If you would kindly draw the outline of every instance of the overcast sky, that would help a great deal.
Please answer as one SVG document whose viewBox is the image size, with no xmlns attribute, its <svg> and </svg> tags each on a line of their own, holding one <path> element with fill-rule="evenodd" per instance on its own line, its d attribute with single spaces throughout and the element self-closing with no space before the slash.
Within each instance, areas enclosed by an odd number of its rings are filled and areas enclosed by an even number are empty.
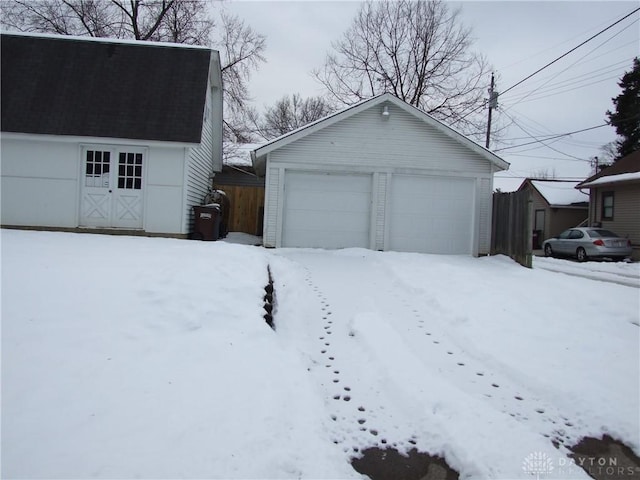
<svg viewBox="0 0 640 480">
<path fill-rule="evenodd" d="M 619 94 L 618 79 L 632 67 L 632 59 L 640 54 L 640 12 L 630 17 L 500 98 L 499 106 L 529 133 L 514 124 L 505 133 L 503 143 L 491 147 L 497 149 L 534 140 L 530 137 L 564 133 L 603 124 L 606 120 L 605 111 L 614 107 L 610 99 Z M 499 1 L 450 2 L 450 7 L 461 7 L 461 20 L 472 29 L 476 50 L 485 55 L 499 79 L 496 90 L 501 92 L 640 6 L 640 2 L 547 1 L 543 2 Z M 267 38 L 266 62 L 251 82 L 251 93 L 259 110 L 287 94 L 297 93 L 307 96 L 323 94 L 323 89 L 310 75 L 311 70 L 321 66 L 330 46 L 349 26 L 359 6 L 357 1 L 253 1 L 233 0 L 225 4 L 226 9 L 239 15 Z M 613 127 L 605 127 L 547 142 L 557 151 L 539 144 L 497 151 L 511 165 L 510 170 L 497 175 L 495 186 L 507 190 L 516 189 L 524 178 L 544 171 L 559 178 L 583 179 L 590 174 L 589 159 L 598 153 L 599 146 L 615 139 Z M 539 87 L 540 89 L 523 100 L 522 97 Z"/>
</svg>

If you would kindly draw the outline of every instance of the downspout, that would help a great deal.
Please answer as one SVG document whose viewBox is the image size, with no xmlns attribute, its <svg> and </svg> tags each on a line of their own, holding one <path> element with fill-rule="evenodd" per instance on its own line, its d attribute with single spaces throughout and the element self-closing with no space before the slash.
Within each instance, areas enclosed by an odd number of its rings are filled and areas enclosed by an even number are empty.
<svg viewBox="0 0 640 480">
<path fill-rule="evenodd" d="M 589 192 L 587 195 L 589 196 L 589 202 L 588 217 L 587 221 L 588 221 L 587 227 L 591 227 L 595 222 L 596 207 L 597 197 L 597 189 L 588 188 Z M 583 193 L 585 193 L 582 188 L 577 189 Z M 596 195 L 594 201 L 592 201 L 592 195 Z M 592 190 L 596 192 L 592 193 Z"/>
</svg>

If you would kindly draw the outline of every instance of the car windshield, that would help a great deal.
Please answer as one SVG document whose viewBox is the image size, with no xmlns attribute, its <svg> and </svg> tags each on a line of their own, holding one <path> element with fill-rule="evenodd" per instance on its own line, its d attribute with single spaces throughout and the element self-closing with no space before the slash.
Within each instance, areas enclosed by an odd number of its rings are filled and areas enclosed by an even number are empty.
<svg viewBox="0 0 640 480">
<path fill-rule="evenodd" d="M 588 232 L 590 237 L 595 238 L 602 238 L 617 237 L 619 236 L 609 230 L 599 229 L 597 230 L 589 230 Z"/>
</svg>

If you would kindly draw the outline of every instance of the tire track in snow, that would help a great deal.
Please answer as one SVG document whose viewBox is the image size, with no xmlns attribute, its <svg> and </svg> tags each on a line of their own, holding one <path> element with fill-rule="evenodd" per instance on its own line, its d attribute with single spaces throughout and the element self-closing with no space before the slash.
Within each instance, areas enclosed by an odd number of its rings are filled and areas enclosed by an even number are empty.
<svg viewBox="0 0 640 480">
<path fill-rule="evenodd" d="M 581 422 L 570 420 L 552 405 L 537 396 L 521 382 L 483 362 L 480 354 L 447 333 L 445 325 L 456 321 L 440 304 L 436 298 L 430 297 L 424 292 L 415 292 L 411 297 L 398 293 L 409 289 L 395 288 L 390 290 L 399 308 L 405 309 L 405 313 L 399 317 L 415 319 L 406 326 L 406 340 L 425 366 L 440 373 L 453 384 L 470 394 L 483 399 L 488 405 L 522 423 L 540 419 L 548 424 L 542 435 L 557 445 L 561 444 L 572 445 L 579 441 L 580 435 L 572 432 L 574 426 Z M 424 339 L 430 349 L 425 353 Z"/>
<path fill-rule="evenodd" d="M 324 283 L 318 272 L 301 262 L 305 274 L 304 279 L 306 285 L 313 294 L 319 311 L 316 315 L 317 326 L 313 327 L 312 337 L 317 342 L 312 357 L 317 369 L 320 384 L 325 390 L 329 412 L 330 428 L 334 443 L 342 446 L 345 452 L 356 453 L 365 448 L 375 446 L 382 448 L 389 446 L 404 450 L 414 447 L 417 443 L 418 434 L 414 433 L 402 433 L 413 429 L 414 419 L 407 419 L 395 406 L 385 393 L 389 385 L 382 384 L 376 372 L 363 373 L 363 369 L 378 368 L 358 351 L 357 345 L 348 345 L 355 335 L 352 328 L 351 313 L 341 308 L 334 308 L 329 302 L 327 292 L 317 284 Z M 393 416 L 396 424 L 391 429 L 382 427 L 379 421 Z M 371 398 L 376 398 L 375 404 L 370 403 Z"/>
<path fill-rule="evenodd" d="M 335 326 L 330 305 L 325 294 L 313 281 L 311 271 L 305 265 L 305 282 L 319 300 L 321 321 L 317 330 L 321 359 L 317 363 L 323 366 L 325 370 L 322 383 L 328 393 L 327 398 L 331 398 L 330 418 L 338 427 L 333 429 L 333 441 L 337 444 L 344 444 L 345 452 L 352 450 L 357 453 L 360 449 L 357 445 L 362 443 L 355 433 L 355 427 L 359 433 L 366 432 L 374 436 L 378 436 L 378 431 L 365 425 L 368 420 L 368 409 L 359 403 L 357 407 L 353 407 L 356 403 L 350 403 L 354 394 L 352 387 L 342 381 L 340 366 L 341 362 L 336 356 L 331 341 Z M 379 442 L 384 446 L 388 441 L 382 437 Z M 355 445 L 349 447 L 350 442 Z"/>
<path fill-rule="evenodd" d="M 574 422 L 562 417 L 558 411 L 537 397 L 516 378 L 517 374 L 477 349 L 458 331 L 451 332 L 451 324 L 459 321 L 433 297 L 407 285 L 384 265 L 367 255 L 356 255 L 347 251 L 343 253 L 313 252 L 286 252 L 282 255 L 299 265 L 304 275 L 295 295 L 304 304 L 298 313 L 305 316 L 302 322 L 309 342 L 302 347 L 312 361 L 311 372 L 324 395 L 327 408 L 326 427 L 331 439 L 349 456 L 369 447 L 394 447 L 405 454 L 412 448 L 443 456 L 448 463 L 480 478 L 495 477 L 494 465 L 505 465 L 505 459 L 500 456 L 501 448 L 518 449 L 522 444 L 521 459 L 533 449 L 557 456 L 550 440 L 572 445 Z M 471 451 L 475 454 L 462 460 L 456 456 Z"/>
</svg>

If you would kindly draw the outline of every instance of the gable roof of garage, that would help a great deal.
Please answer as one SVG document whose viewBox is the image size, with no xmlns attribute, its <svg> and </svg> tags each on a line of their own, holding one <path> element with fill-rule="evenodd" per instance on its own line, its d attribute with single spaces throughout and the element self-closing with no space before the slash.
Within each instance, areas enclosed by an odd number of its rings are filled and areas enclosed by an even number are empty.
<svg viewBox="0 0 640 480">
<path fill-rule="evenodd" d="M 251 156 L 256 171 L 263 171 L 266 160 L 266 155 L 271 152 L 361 112 L 386 102 L 391 103 L 469 149 L 478 154 L 494 165 L 497 170 L 507 170 L 510 164 L 497 155 L 468 138 L 454 129 L 437 120 L 428 114 L 389 93 L 384 93 L 363 101 L 281 136 L 252 151 Z"/>
<path fill-rule="evenodd" d="M 200 143 L 201 137 L 208 79 L 211 74 L 213 84 L 219 86 L 220 65 L 217 52 L 203 47 L 151 42 L 114 40 L 48 35 L 3 34 L 1 40 L 1 127 L 3 132 L 57 135 L 118 138 L 193 143 Z"/>
<path fill-rule="evenodd" d="M 587 208 L 589 199 L 588 195 L 575 188 L 579 181 L 570 181 L 526 178 L 517 190 L 522 191 L 530 186 L 539 194 L 542 199 L 549 207 L 558 208 L 568 207 L 571 208 Z"/>
</svg>

